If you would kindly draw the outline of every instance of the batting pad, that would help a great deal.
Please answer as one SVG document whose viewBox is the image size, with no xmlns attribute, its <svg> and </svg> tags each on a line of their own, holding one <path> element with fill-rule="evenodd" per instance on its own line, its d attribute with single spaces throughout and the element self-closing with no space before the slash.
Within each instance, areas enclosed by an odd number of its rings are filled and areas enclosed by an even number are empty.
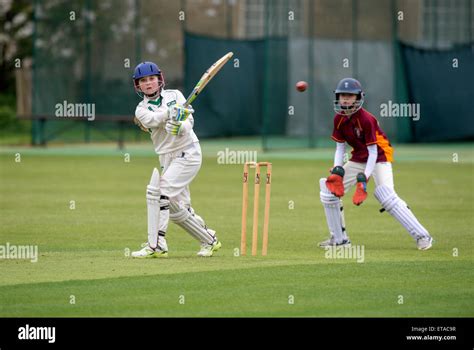
<svg viewBox="0 0 474 350">
<path fill-rule="evenodd" d="M 396 220 L 400 222 L 403 226 L 416 241 L 419 238 L 430 236 L 427 230 L 421 225 L 407 205 L 395 192 L 393 189 L 385 185 L 381 185 L 376 187 L 374 194 L 376 198 L 381 204 L 383 208 L 393 216 Z"/>
<path fill-rule="evenodd" d="M 328 189 L 326 185 L 326 178 L 321 178 L 319 182 L 320 184 L 320 198 L 324 208 L 328 226 L 330 233 L 334 238 L 337 243 L 341 243 L 343 241 L 344 237 L 342 225 L 341 208 L 341 204 L 340 199 L 331 193 Z"/>
<path fill-rule="evenodd" d="M 148 233 L 148 243 L 150 247 L 155 248 L 157 247 L 158 241 L 159 222 L 160 216 L 160 193 L 159 186 L 160 176 L 157 168 L 154 168 L 146 193 L 147 207 Z"/>
<path fill-rule="evenodd" d="M 211 232 L 213 230 L 208 230 L 204 224 L 203 219 L 199 220 L 187 210 L 179 206 L 179 203 L 171 201 L 170 204 L 170 219 L 179 226 L 181 227 L 193 237 L 201 243 L 211 244 L 216 240 L 215 236 Z"/>
</svg>

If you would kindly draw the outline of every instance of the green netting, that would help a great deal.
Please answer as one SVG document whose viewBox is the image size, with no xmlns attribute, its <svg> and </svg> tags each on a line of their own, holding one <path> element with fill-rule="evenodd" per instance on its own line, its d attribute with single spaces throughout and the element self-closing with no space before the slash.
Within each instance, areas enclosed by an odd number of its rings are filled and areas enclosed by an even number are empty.
<svg viewBox="0 0 474 350">
<path fill-rule="evenodd" d="M 229 51 L 233 52 L 234 56 L 205 89 L 193 103 L 196 119 L 195 130 L 200 137 L 222 137 L 256 135 L 264 135 L 275 134 L 284 135 L 286 128 L 286 114 L 280 112 L 288 109 L 286 80 L 279 79 L 279 75 L 287 76 L 287 63 L 282 54 L 267 64 L 265 60 L 265 52 L 274 51 L 287 51 L 287 41 L 275 39 L 263 40 L 236 40 L 218 39 L 185 33 L 185 92 L 189 93 L 207 68 L 219 58 Z M 274 115 L 271 119 L 264 119 L 265 114 Z"/>
<path fill-rule="evenodd" d="M 474 139 L 474 125 L 470 111 L 470 104 L 474 99 L 474 89 L 472 85 L 472 77 L 474 77 L 474 44 L 456 49 L 443 51 L 437 50 L 417 49 L 407 45 L 403 45 L 403 56 L 407 74 L 410 102 L 420 104 L 420 118 L 412 123 L 412 133 L 414 141 L 426 142 L 470 139 Z"/>
<path fill-rule="evenodd" d="M 139 58 L 135 51 L 138 45 L 134 28 L 133 3 L 122 1 L 107 2 L 81 1 L 37 2 L 35 6 L 35 31 L 34 62 L 33 113 L 54 115 L 55 105 L 65 100 L 71 103 L 94 103 L 96 114 L 107 115 L 126 115 L 133 111 L 137 101 L 131 88 L 131 75 L 134 64 Z M 127 22 L 123 15 L 131 12 L 132 13 Z M 75 19 L 71 19 L 74 13 Z"/>
<path fill-rule="evenodd" d="M 234 56 L 222 69 L 193 103 L 193 107 L 196 111 L 195 116 L 196 120 L 195 130 L 199 137 L 218 137 L 256 135 L 260 134 L 262 124 L 263 72 L 263 50 L 264 42 L 260 40 L 226 40 L 194 35 L 186 33 L 185 38 L 185 93 L 189 94 L 204 72 L 216 61 L 225 54 L 230 51 L 234 52 Z"/>
<path fill-rule="evenodd" d="M 42 143 L 53 140 L 67 141 L 97 141 L 117 139 L 123 128 L 117 122 L 55 119 L 56 105 L 64 103 L 94 104 L 96 116 L 100 115 L 105 117 L 130 116 L 130 120 L 138 100 L 133 91 L 131 80 L 132 69 L 139 57 L 139 39 L 135 14 L 138 9 L 138 2 L 114 1 L 76 1 L 35 2 L 35 19 L 33 65 L 32 110 L 33 116 L 43 116 L 50 117 L 45 121 L 34 120 L 33 125 L 33 143 Z"/>
<path fill-rule="evenodd" d="M 280 127 L 263 128 L 264 149 L 303 147 L 314 147 L 327 142 L 332 132 L 334 88 L 340 79 L 351 76 L 360 80 L 366 92 L 366 100 L 365 107 L 377 115 L 381 102 L 394 98 L 393 84 L 394 72 L 391 26 L 391 1 L 381 1 L 369 4 L 363 2 L 335 0 L 329 4 L 321 1 L 277 0 L 266 2 L 267 9 L 265 21 L 267 39 L 277 37 L 285 42 L 284 48 L 267 45 L 265 66 L 271 66 L 281 62 L 286 62 L 280 74 L 272 68 L 265 78 L 265 94 L 272 95 L 276 87 L 282 90 L 278 97 L 265 103 L 272 106 L 265 114 L 265 125 L 271 125 L 278 121 Z M 369 12 L 374 16 L 386 16 L 386 22 L 379 23 L 382 34 L 368 32 L 363 24 L 363 18 Z M 392 139 L 396 138 L 397 128 L 394 120 L 379 120 L 384 129 Z M 295 90 L 295 83 L 301 80 L 307 81 L 309 85 L 308 91 L 302 93 Z M 287 106 L 279 105 L 279 101 L 284 101 Z"/>
<path fill-rule="evenodd" d="M 352 76 L 360 80 L 366 93 L 365 107 L 378 117 L 381 105 L 390 101 L 401 103 L 419 99 L 429 106 L 430 100 L 424 95 L 428 73 L 443 58 L 410 53 L 400 45 L 400 38 L 422 46 L 465 42 L 472 39 L 472 23 L 458 13 L 473 13 L 469 2 L 454 1 L 451 12 L 437 2 L 421 3 L 392 0 L 241 0 L 237 2 L 226 1 L 104 0 L 38 1 L 34 1 L 35 11 L 33 86 L 33 116 L 54 116 L 56 103 L 94 103 L 96 115 L 105 116 L 106 120 L 93 122 L 50 119 L 33 123 L 34 143 L 40 143 L 46 140 L 91 142 L 117 138 L 121 135 L 129 139 L 139 138 L 140 131 L 131 124 L 108 121 L 120 116 L 132 117 L 138 99 L 132 89 L 130 77 L 134 66 L 142 59 L 156 61 L 165 73 L 167 88 L 177 88 L 188 94 L 203 72 L 218 58 L 228 51 L 233 51 L 235 56 L 195 102 L 196 120 L 195 129 L 199 137 L 261 136 L 264 149 L 310 147 L 327 144 L 332 127 L 333 88 L 341 78 Z M 392 141 L 431 140 L 470 137 L 469 133 L 455 132 L 448 127 L 435 130 L 424 121 L 415 125 L 407 119 L 379 118 L 379 122 Z M 446 77 L 449 86 L 455 87 L 468 81 L 462 74 L 471 74 L 461 63 L 457 74 Z M 452 100 L 458 106 L 467 101 L 464 95 L 458 94 L 450 100 L 446 94 L 438 98 L 449 107 Z M 444 26 L 456 15 L 459 30 L 443 33 Z M 295 91 L 295 83 L 300 80 L 308 81 L 309 89 L 303 93 Z M 404 20 L 399 20 L 400 9 L 405 15 Z M 405 88 L 410 83 L 410 97 Z M 443 106 L 440 111 L 454 110 Z"/>
</svg>

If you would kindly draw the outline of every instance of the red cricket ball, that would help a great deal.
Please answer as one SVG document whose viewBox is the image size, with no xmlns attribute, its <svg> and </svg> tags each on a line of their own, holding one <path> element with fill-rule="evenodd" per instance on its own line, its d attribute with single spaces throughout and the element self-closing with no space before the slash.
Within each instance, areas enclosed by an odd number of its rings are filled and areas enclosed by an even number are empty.
<svg viewBox="0 0 474 350">
<path fill-rule="evenodd" d="M 308 87 L 308 83 L 304 81 L 300 81 L 296 83 L 296 89 L 301 92 L 305 91 Z"/>
</svg>

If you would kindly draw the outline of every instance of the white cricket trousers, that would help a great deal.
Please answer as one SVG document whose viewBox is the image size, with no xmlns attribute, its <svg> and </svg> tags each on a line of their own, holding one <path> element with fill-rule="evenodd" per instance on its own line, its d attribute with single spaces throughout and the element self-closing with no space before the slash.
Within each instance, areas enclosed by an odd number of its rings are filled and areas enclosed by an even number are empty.
<svg viewBox="0 0 474 350">
<path fill-rule="evenodd" d="M 392 168 L 392 164 L 389 162 L 380 162 L 376 163 L 372 176 L 376 186 L 385 185 L 394 190 L 394 185 Z M 349 161 L 343 166 L 345 173 L 343 181 L 344 187 L 344 193 L 348 193 L 348 192 L 357 182 L 356 178 L 358 173 L 363 173 L 366 167 L 366 163 L 360 163 Z"/>
<path fill-rule="evenodd" d="M 170 201 L 179 203 L 181 207 L 190 207 L 191 203 L 191 199 L 189 185 L 199 172 L 202 162 L 202 155 L 199 142 L 195 142 L 177 151 L 158 156 L 162 170 L 162 174 L 160 178 L 160 188 L 161 194 L 169 197 Z"/>
</svg>

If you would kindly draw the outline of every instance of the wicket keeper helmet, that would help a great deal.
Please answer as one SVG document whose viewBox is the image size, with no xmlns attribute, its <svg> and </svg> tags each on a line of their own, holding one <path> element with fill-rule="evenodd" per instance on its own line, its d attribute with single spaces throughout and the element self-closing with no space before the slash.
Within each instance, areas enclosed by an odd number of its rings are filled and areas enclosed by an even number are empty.
<svg viewBox="0 0 474 350">
<path fill-rule="evenodd" d="M 139 79 L 148 76 L 158 75 L 158 95 L 161 91 L 161 90 L 165 85 L 164 76 L 162 72 L 156 64 L 152 62 L 146 61 L 137 65 L 135 69 L 132 77 L 134 84 L 135 90 L 140 97 L 143 97 L 143 92 L 139 88 Z"/>
<path fill-rule="evenodd" d="M 334 108 L 335 112 L 339 114 L 351 115 L 358 111 L 362 106 L 364 102 L 364 93 L 361 85 L 359 81 L 355 79 L 351 78 L 345 78 L 340 80 L 334 92 L 335 93 Z M 353 105 L 349 106 L 341 106 L 339 99 L 339 93 L 353 94 L 357 95 L 356 101 Z"/>
</svg>

